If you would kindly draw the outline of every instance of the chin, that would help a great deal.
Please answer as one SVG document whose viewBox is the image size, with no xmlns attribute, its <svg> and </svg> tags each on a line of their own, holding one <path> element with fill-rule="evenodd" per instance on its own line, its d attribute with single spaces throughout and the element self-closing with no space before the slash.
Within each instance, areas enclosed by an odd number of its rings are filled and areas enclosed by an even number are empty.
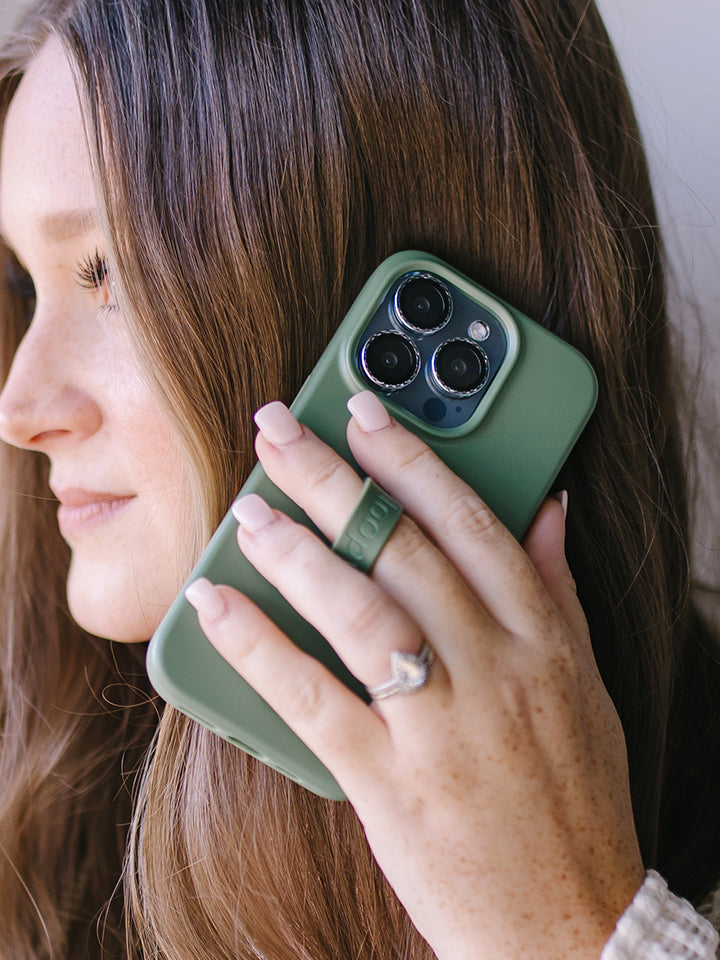
<svg viewBox="0 0 720 960">
<path fill-rule="evenodd" d="M 71 615 L 77 624 L 86 631 L 98 637 L 122 643 L 140 643 L 148 640 L 154 631 L 154 627 L 150 625 L 140 617 L 136 620 L 128 615 L 126 611 L 116 617 L 112 616 L 106 605 L 91 603 L 86 596 L 76 601 L 68 590 L 68 603 Z"/>
<path fill-rule="evenodd" d="M 144 581 L 139 578 L 126 579 L 110 576 L 103 576 L 98 568 L 90 572 L 82 569 L 82 565 L 73 562 L 70 568 L 67 586 L 67 599 L 71 615 L 79 626 L 95 636 L 122 643 L 139 643 L 149 640 L 168 608 L 177 591 L 174 587 L 165 589 L 159 595 L 140 595 L 138 584 Z"/>
</svg>

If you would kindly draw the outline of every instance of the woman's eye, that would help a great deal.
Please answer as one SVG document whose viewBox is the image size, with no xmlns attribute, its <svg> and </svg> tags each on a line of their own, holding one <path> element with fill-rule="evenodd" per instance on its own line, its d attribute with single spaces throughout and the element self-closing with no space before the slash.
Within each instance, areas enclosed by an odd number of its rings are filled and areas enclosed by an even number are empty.
<svg viewBox="0 0 720 960">
<path fill-rule="evenodd" d="M 116 309 L 112 299 L 111 284 L 109 277 L 109 270 L 106 259 L 97 250 L 92 254 L 86 256 L 78 263 L 77 270 L 78 283 L 85 289 L 91 291 L 105 291 L 105 302 L 100 309 Z"/>
<path fill-rule="evenodd" d="M 93 290 L 100 289 L 103 285 L 108 274 L 107 264 L 96 249 L 94 255 L 89 255 L 84 258 L 78 263 L 77 274 L 79 283 L 84 289 Z"/>
</svg>

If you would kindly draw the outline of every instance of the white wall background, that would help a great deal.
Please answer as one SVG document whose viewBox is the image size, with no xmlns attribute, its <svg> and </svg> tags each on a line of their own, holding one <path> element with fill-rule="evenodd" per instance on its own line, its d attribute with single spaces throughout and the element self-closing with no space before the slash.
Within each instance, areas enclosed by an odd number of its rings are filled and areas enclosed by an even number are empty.
<svg viewBox="0 0 720 960">
<path fill-rule="evenodd" d="M 673 310 L 676 322 L 694 327 L 697 314 L 703 318 L 703 351 L 707 374 L 716 386 L 716 406 L 720 418 L 720 373 L 713 370 L 720 360 L 720 1 L 708 0 L 597 0 L 621 59 L 640 120 L 652 172 L 661 221 L 674 274 Z"/>
<path fill-rule="evenodd" d="M 644 137 L 671 268 L 670 316 L 683 335 L 689 369 L 697 369 L 696 394 L 698 417 L 695 451 L 698 475 L 694 553 L 696 576 L 707 584 L 720 588 L 720 527 L 718 507 L 720 503 L 720 1 L 711 0 L 596 0 L 618 51 L 634 101 Z M 720 599 L 707 595 L 706 611 L 720 628 Z"/>
</svg>

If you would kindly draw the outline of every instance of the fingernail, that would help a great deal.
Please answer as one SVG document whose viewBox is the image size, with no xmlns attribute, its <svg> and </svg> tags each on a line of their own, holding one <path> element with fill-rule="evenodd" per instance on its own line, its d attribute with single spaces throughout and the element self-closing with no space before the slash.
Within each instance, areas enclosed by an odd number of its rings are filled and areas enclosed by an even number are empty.
<svg viewBox="0 0 720 960">
<path fill-rule="evenodd" d="M 201 577 L 192 582 L 185 590 L 185 598 L 198 612 L 210 622 L 219 620 L 227 611 L 227 604 L 215 585 L 205 578 Z"/>
<path fill-rule="evenodd" d="M 273 401 L 258 409 L 254 416 L 255 423 L 268 441 L 274 445 L 279 446 L 287 445 L 301 438 L 303 434 L 302 427 L 287 407 L 281 401 Z"/>
<path fill-rule="evenodd" d="M 376 433 L 390 426 L 392 422 L 390 415 L 382 403 L 372 391 L 365 391 L 352 396 L 347 402 L 347 407 L 353 417 L 364 432 L 371 434 Z"/>
<path fill-rule="evenodd" d="M 554 493 L 551 495 L 553 499 L 556 499 L 561 505 L 563 512 L 564 519 L 567 517 L 568 503 L 568 490 L 563 490 Z"/>
<path fill-rule="evenodd" d="M 237 499 L 232 505 L 231 509 L 235 518 L 248 533 L 256 533 L 271 524 L 277 519 L 276 515 L 264 500 L 258 494 L 248 494 Z"/>
</svg>

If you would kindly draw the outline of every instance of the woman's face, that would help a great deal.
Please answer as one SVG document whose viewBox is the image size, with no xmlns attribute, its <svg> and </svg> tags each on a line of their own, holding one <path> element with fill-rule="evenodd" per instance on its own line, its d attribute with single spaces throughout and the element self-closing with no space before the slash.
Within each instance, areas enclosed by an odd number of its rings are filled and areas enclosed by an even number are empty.
<svg viewBox="0 0 720 960">
<path fill-rule="evenodd" d="M 37 305 L 0 396 L 0 437 L 10 444 L 46 454 L 50 461 L 50 485 L 59 502 L 58 524 L 72 551 L 67 597 L 74 618 L 90 632 L 121 641 L 147 640 L 181 584 L 181 518 L 188 516 L 188 488 L 179 449 L 131 350 L 121 317 L 114 307 L 111 276 L 104 276 L 105 241 L 96 221 L 96 205 L 80 110 L 69 65 L 58 42 L 49 42 L 30 64 L 9 107 L 0 156 L 0 230 L 36 287 Z"/>
</svg>

